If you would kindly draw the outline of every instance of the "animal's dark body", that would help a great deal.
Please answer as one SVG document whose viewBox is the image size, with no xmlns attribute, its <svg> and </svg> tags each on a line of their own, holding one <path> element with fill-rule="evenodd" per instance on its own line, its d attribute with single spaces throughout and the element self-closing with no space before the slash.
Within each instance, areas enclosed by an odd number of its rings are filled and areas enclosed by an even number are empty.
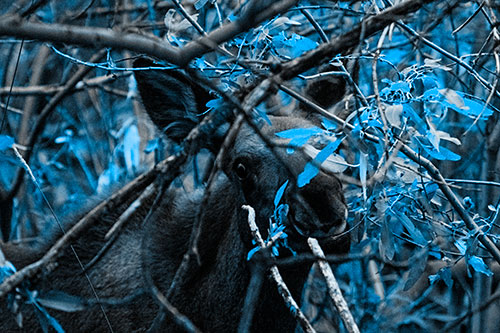
<svg viewBox="0 0 500 333">
<path fill-rule="evenodd" d="M 243 125 L 225 156 L 222 169 L 217 176 L 202 216 L 202 228 L 198 246 L 201 266 L 195 265 L 187 280 L 176 291 L 171 303 L 192 320 L 197 327 L 206 332 L 234 332 L 238 325 L 250 276 L 250 265 L 247 259 L 248 251 L 254 247 L 247 222 L 247 212 L 240 207 L 246 204 L 255 208 L 257 224 L 265 235 L 274 207 L 273 201 L 277 190 L 290 176 L 287 170 L 253 130 L 247 125 Z M 204 188 L 187 193 L 184 189 L 172 188 L 166 191 L 148 224 L 143 227 L 142 222 L 152 203 L 147 203 L 131 217 L 126 229 L 109 250 L 88 272 L 99 297 L 106 299 L 118 299 L 125 298 L 147 289 L 142 269 L 147 266 L 156 285 L 165 293 L 188 247 L 192 227 L 203 198 Z M 344 231 L 346 207 L 340 182 L 336 177 L 321 172 L 308 185 L 298 190 L 289 184 L 283 199 L 290 205 L 288 233 L 290 246 L 297 252 L 307 251 L 305 235 L 323 235 L 320 240 L 326 252 L 347 252 L 349 245 L 348 235 L 335 239 L 334 235 Z M 202 111 L 209 96 L 203 89 L 179 72 L 151 71 L 136 72 L 139 90 L 150 119 L 173 140 L 180 141 L 200 120 L 198 113 Z M 265 279 L 252 324 L 252 332 L 292 332 L 296 325 L 272 281 Z M 127 303 L 104 307 L 114 330 L 118 332 L 145 331 L 150 327 L 159 309 L 150 293 L 146 292 Z M 93 299 L 93 294 L 71 251 L 67 251 L 59 261 L 59 266 L 47 276 L 40 278 L 30 287 L 43 293 L 54 289 L 86 299 Z M 73 312 L 49 311 L 68 332 L 106 332 L 108 328 L 98 305 L 89 309 Z M 90 230 L 73 245 L 84 264 L 91 260 L 104 243 L 104 235 L 122 212 L 117 210 Z M 43 240 L 32 248 L 21 248 L 6 243 L 1 246 L 7 257 L 18 269 L 39 258 L 53 244 L 54 240 Z M 313 127 L 315 123 L 302 117 L 270 117 L 273 126 L 265 125 L 260 129 L 268 139 L 277 140 L 275 133 L 292 128 Z M 280 270 L 294 297 L 299 299 L 310 265 Z M 301 151 L 290 154 L 280 147 L 274 151 L 288 166 L 295 176 L 302 171 L 307 160 Z M 31 332 L 41 329 L 32 305 L 24 304 L 20 310 L 24 318 L 24 330 Z M 15 331 L 19 329 L 4 300 L 0 301 L 1 311 L 0 331 Z M 167 318 L 157 326 L 163 332 L 180 331 L 179 327 Z M 312 209 L 320 225 L 313 226 L 308 210 Z M 150 65 L 146 60 L 139 60 L 137 66 Z M 308 205 L 299 204 L 298 193 Z M 130 198 L 125 207 L 135 199 Z"/>
</svg>

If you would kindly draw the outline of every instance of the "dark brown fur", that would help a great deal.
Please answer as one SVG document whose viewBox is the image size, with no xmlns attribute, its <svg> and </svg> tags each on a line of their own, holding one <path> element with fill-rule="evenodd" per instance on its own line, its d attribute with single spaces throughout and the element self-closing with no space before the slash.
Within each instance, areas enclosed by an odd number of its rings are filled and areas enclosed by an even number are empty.
<svg viewBox="0 0 500 333">
<path fill-rule="evenodd" d="M 234 332 L 238 325 L 250 276 L 250 266 L 246 258 L 249 250 L 253 248 L 245 211 L 240 207 L 245 204 L 253 206 L 257 213 L 256 221 L 265 237 L 274 206 L 273 202 L 276 191 L 291 175 L 248 125 L 244 125 L 238 134 L 235 142 L 228 150 L 227 156 L 211 190 L 211 194 L 202 216 L 203 226 L 199 243 L 201 266 L 194 265 L 187 280 L 180 286 L 171 302 L 204 332 Z M 154 282 L 165 294 L 188 246 L 190 233 L 203 197 L 204 189 L 187 192 L 182 189 L 171 188 L 166 192 L 148 225 L 142 228 L 142 222 L 150 206 L 150 202 L 132 217 L 125 231 L 102 259 L 88 272 L 100 298 L 122 299 L 148 288 L 143 280 L 143 264 L 149 267 Z M 333 241 L 333 235 L 344 230 L 346 207 L 339 179 L 321 172 L 310 184 L 299 190 L 289 185 L 284 198 L 290 206 L 291 225 L 287 226 L 290 247 L 299 252 L 306 250 L 305 237 L 299 233 L 324 236 L 321 240 L 326 252 L 346 252 L 350 244 L 347 236 Z M 172 140 L 180 141 L 200 120 L 197 114 L 202 111 L 209 94 L 179 72 L 148 71 L 136 73 L 140 94 L 151 118 Z M 296 324 L 278 293 L 274 283 L 266 278 L 255 312 L 252 330 L 258 332 L 292 332 Z M 145 331 L 150 326 L 159 309 L 148 292 L 126 303 L 106 307 L 106 311 L 115 332 Z M 59 267 L 47 277 L 38 279 L 30 288 L 42 292 L 56 290 L 91 300 L 93 296 L 88 284 L 70 250 L 59 261 Z M 48 310 L 68 332 L 108 331 L 103 316 L 97 305 L 83 311 L 71 312 Z M 120 214 L 116 211 L 91 230 L 74 245 L 84 264 L 90 260 L 103 244 L 103 236 Z M 18 269 L 40 257 L 53 242 L 46 240 L 32 248 L 23 250 L 10 244 L 2 245 L 2 250 Z M 296 127 L 310 127 L 314 124 L 301 118 L 287 117 L 271 117 L 273 126 L 264 125 L 261 130 L 269 139 L 276 140 L 275 132 Z M 300 299 L 301 290 L 310 267 L 306 265 L 282 270 L 282 275 L 296 299 Z M 307 159 L 298 151 L 291 155 L 278 148 L 277 153 L 288 165 L 295 176 L 302 171 Z M 1 300 L 0 331 L 19 331 L 12 315 L 6 308 L 6 301 Z M 24 317 L 25 331 L 36 331 L 40 326 L 31 305 L 23 304 L 20 310 Z M 159 325 L 162 332 L 180 331 L 179 327 L 169 320 L 165 320 Z M 234 171 L 240 163 L 245 166 L 248 176 L 242 181 Z M 312 208 L 321 225 L 319 229 L 308 222 L 312 218 L 306 211 Z M 310 207 L 304 207 L 297 202 L 298 192 Z M 146 262 L 142 262 L 141 251 L 145 251 Z M 141 59 L 137 66 L 150 64 Z M 299 222 L 301 233 L 293 224 Z"/>
</svg>

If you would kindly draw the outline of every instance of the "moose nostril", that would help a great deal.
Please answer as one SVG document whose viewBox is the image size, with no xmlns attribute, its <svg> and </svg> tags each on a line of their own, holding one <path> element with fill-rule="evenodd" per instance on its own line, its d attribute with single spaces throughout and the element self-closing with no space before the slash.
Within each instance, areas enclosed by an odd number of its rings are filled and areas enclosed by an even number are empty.
<svg viewBox="0 0 500 333">
<path fill-rule="evenodd" d="M 303 203 L 296 213 L 299 221 L 307 223 L 307 229 L 317 237 L 326 237 L 343 232 L 346 226 L 346 220 L 344 217 L 346 212 L 346 208 L 342 199 L 337 196 L 335 190 L 328 186 L 322 186 L 319 184 L 313 184 L 317 186 L 306 187 L 299 190 L 299 202 Z"/>
<path fill-rule="evenodd" d="M 345 228 L 346 222 L 345 224 L 345 220 L 341 219 L 336 219 L 331 223 L 323 224 L 319 229 L 325 233 L 329 234 L 332 233 L 336 233 L 343 232 Z"/>
<path fill-rule="evenodd" d="M 320 230 L 324 232 L 324 233 L 328 233 L 330 231 L 331 227 L 331 225 L 322 225 L 320 228 Z"/>
<path fill-rule="evenodd" d="M 343 204 L 333 196 L 328 194 L 327 192 L 319 191 L 321 192 L 304 190 L 299 192 L 302 197 L 314 212 L 319 219 L 324 223 L 326 222 L 329 227 L 342 224 L 343 217 L 345 208 Z"/>
</svg>

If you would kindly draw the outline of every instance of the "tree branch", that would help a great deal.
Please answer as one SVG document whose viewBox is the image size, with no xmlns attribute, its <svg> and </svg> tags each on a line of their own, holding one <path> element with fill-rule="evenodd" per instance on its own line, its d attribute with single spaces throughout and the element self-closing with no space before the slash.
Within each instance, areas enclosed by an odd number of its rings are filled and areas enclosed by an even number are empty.
<svg viewBox="0 0 500 333">
<path fill-rule="evenodd" d="M 224 42 L 229 40 L 238 34 L 247 30 L 265 20 L 285 11 L 299 0 L 283 0 L 273 4 L 267 8 L 256 13 L 250 10 L 236 21 L 228 23 L 206 35 L 199 38 L 189 43 L 180 49 L 167 45 L 157 40 L 136 34 L 101 28 L 96 28 L 59 24 L 49 24 L 29 22 L 22 19 L 18 16 L 3 15 L 0 19 L 0 36 L 8 36 L 54 42 L 93 47 L 111 47 L 117 49 L 124 49 L 150 55 L 182 67 L 186 66 L 190 61 L 214 49 Z"/>
<path fill-rule="evenodd" d="M 369 17 L 365 20 L 357 25 L 351 30 L 336 38 L 299 57 L 292 60 L 283 65 L 277 77 L 278 82 L 289 80 L 302 73 L 323 63 L 340 54 L 344 54 L 354 47 L 358 45 L 363 31 L 365 39 L 366 38 L 383 29 L 390 24 L 411 13 L 415 12 L 425 4 L 432 2 L 436 0 L 410 0 L 402 2 L 387 9 L 376 15 Z"/>
<path fill-rule="evenodd" d="M 8 95 L 17 96 L 41 96 L 54 95 L 59 92 L 66 89 L 64 85 L 55 85 L 33 85 L 25 87 L 17 86 L 12 88 L 11 92 L 8 87 L 0 87 L 0 96 Z M 80 91 L 88 88 L 92 88 L 99 87 L 104 84 L 108 83 L 112 83 L 118 79 L 130 76 L 130 71 L 125 73 L 121 73 L 110 75 L 105 75 L 82 80 L 75 85 L 71 91 L 72 92 Z"/>
<path fill-rule="evenodd" d="M 301 326 L 304 331 L 311 333 L 316 331 L 314 329 L 311 325 L 292 296 L 288 288 L 282 278 L 276 265 L 270 266 L 271 276 L 276 283 L 280 294 L 292 314 L 297 320 Z M 252 207 L 247 205 L 243 205 L 242 208 L 248 211 L 248 222 L 253 238 L 262 249 L 266 248 L 269 244 L 265 243 L 261 235 L 258 227 L 255 221 L 255 212 Z"/>
<path fill-rule="evenodd" d="M 308 238 L 308 243 L 314 255 L 315 255 L 322 259 L 318 261 L 319 266 L 322 273 L 325 278 L 327 285 L 329 294 L 346 328 L 349 333 L 360 333 L 359 329 L 355 321 L 343 296 L 337 281 L 333 273 L 331 268 L 327 262 L 323 251 L 320 246 L 317 240 L 313 238 Z"/>
<path fill-rule="evenodd" d="M 179 52 L 172 47 L 165 45 L 159 41 L 136 34 L 121 32 L 109 29 L 67 25 L 61 24 L 49 24 L 28 22 L 16 16 L 4 16 L 0 18 L 0 36 L 10 36 L 20 38 L 34 39 L 44 41 L 86 46 L 95 48 L 110 47 L 118 49 L 126 49 L 155 56 L 175 64 L 179 63 Z"/>
</svg>

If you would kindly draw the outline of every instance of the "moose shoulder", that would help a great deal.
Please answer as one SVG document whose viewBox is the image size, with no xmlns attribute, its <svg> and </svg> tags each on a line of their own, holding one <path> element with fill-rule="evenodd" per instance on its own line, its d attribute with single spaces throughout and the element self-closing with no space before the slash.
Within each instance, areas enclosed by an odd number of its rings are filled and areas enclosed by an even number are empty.
<svg viewBox="0 0 500 333">
<path fill-rule="evenodd" d="M 188 193 L 182 188 L 171 188 L 166 191 L 146 225 L 141 224 L 153 202 L 148 202 L 131 217 L 126 229 L 101 259 L 89 268 L 88 273 L 96 292 L 106 305 L 104 310 L 114 331 L 147 330 L 152 324 L 158 309 L 144 280 L 144 267 L 151 275 L 152 281 L 164 294 L 168 290 L 177 269 L 188 249 L 191 230 L 201 208 L 201 231 L 198 243 L 199 262 L 193 264 L 188 279 L 179 285 L 170 301 L 179 311 L 191 319 L 202 331 L 213 332 L 236 331 L 242 313 L 243 303 L 251 274 L 251 265 L 247 259 L 248 253 L 254 246 L 247 221 L 249 217 L 241 205 L 251 205 L 255 210 L 257 224 L 265 238 L 274 209 L 275 193 L 287 180 L 291 180 L 281 200 L 290 206 L 286 223 L 289 247 L 297 252 L 307 251 L 306 236 L 318 237 L 327 252 L 345 253 L 349 247 L 349 236 L 335 237 L 346 229 L 346 207 L 340 181 L 332 175 L 321 172 L 306 186 L 297 189 L 293 180 L 303 169 L 308 159 L 299 149 L 290 155 L 283 147 L 270 148 L 250 126 L 243 124 L 225 153 L 221 168 L 209 189 L 197 189 Z M 180 141 L 200 122 L 209 94 L 191 79 L 177 71 L 137 71 L 135 75 L 143 103 L 150 117 L 160 130 L 173 140 Z M 41 296 L 59 292 L 86 300 L 93 300 L 93 294 L 72 253 L 68 251 L 59 261 L 59 267 L 50 275 L 35 282 L 29 288 L 38 291 Z M 296 324 L 271 281 L 266 279 L 261 290 L 252 325 L 252 331 L 293 331 Z M 107 331 L 107 325 L 100 308 L 93 301 L 88 301 L 84 310 L 68 312 L 48 310 L 67 331 Z M 111 214 L 73 245 L 84 265 L 93 258 L 105 242 L 103 236 L 120 215 L 121 211 Z M 53 244 L 53 240 L 43 240 L 33 248 L 23 249 L 4 243 L 1 248 L 17 269 L 38 258 Z M 261 134 L 273 141 L 277 140 L 275 133 L 293 128 L 306 128 L 316 126 L 313 122 L 302 117 L 270 117 L 271 124 L 262 125 Z M 282 275 L 293 295 L 298 299 L 311 265 L 282 269 Z M 24 317 L 24 330 L 32 331 L 40 327 L 32 306 L 24 304 L 20 310 Z M 1 330 L 19 330 L 11 312 L 6 310 L 6 301 L 2 299 Z M 224 130 L 220 129 L 206 146 L 216 152 L 225 135 Z M 167 318 L 154 324 L 161 331 L 178 331 L 179 327 Z M 151 65 L 147 60 L 139 59 L 134 66 L 142 67 Z M 207 190 L 209 194 L 206 204 L 201 207 Z"/>
</svg>

